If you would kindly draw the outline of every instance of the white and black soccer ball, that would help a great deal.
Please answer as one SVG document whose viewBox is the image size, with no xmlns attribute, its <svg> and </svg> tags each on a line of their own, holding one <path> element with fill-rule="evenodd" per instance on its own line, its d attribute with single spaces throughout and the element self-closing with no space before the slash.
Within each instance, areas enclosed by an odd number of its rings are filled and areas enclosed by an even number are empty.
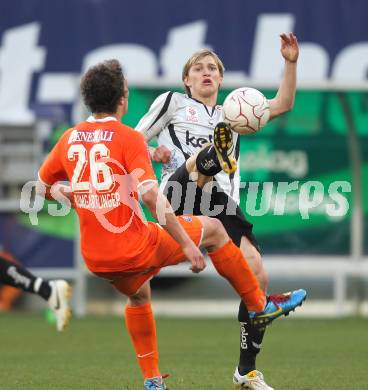
<svg viewBox="0 0 368 390">
<path fill-rule="evenodd" d="M 226 98 L 223 104 L 224 121 L 229 124 L 234 131 L 240 134 L 250 134 L 258 132 L 261 128 L 267 124 L 270 114 L 269 103 L 266 97 L 259 91 L 253 88 L 242 87 L 232 91 Z"/>
</svg>

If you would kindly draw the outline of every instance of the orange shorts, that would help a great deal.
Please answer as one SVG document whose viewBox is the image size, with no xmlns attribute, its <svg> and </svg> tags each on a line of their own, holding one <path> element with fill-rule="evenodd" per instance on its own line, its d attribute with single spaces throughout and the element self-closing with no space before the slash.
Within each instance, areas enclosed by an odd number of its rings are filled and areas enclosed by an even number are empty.
<svg viewBox="0 0 368 390">
<path fill-rule="evenodd" d="M 177 264 L 186 260 L 181 247 L 161 226 L 158 230 L 157 238 L 153 246 L 147 249 L 139 262 L 139 266 L 137 270 L 133 270 L 118 272 L 95 272 L 96 275 L 108 280 L 116 288 L 121 292 L 128 296 L 134 295 L 145 282 L 154 276 L 164 267 Z M 196 245 L 200 244 L 203 233 L 203 228 L 199 219 L 194 216 L 177 216 L 179 222 Z"/>
</svg>

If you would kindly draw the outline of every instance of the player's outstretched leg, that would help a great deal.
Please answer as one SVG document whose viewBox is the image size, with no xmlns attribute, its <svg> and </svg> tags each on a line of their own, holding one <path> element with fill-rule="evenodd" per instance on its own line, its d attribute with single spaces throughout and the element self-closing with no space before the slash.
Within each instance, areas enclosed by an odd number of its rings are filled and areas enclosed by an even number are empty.
<svg viewBox="0 0 368 390">
<path fill-rule="evenodd" d="M 265 308 L 262 313 L 249 312 L 250 316 L 255 326 L 264 327 L 268 325 L 273 321 L 278 318 L 285 315 L 286 316 L 292 311 L 294 311 L 297 307 L 302 305 L 308 295 L 304 289 L 299 289 L 294 291 L 281 294 L 275 294 L 267 296 L 267 303 Z"/>
<path fill-rule="evenodd" d="M 224 122 L 220 122 L 215 126 L 214 133 L 214 139 L 213 141 L 216 153 L 220 164 L 222 168 L 226 173 L 230 174 L 236 171 L 237 167 L 236 159 L 234 155 L 235 151 L 235 146 L 233 142 L 233 134 L 231 129 L 229 125 Z"/>
<path fill-rule="evenodd" d="M 49 282 L 51 289 L 51 293 L 48 302 L 49 306 L 54 313 L 56 318 L 56 327 L 59 332 L 63 332 L 69 323 L 71 316 L 70 300 L 72 295 L 72 289 L 70 285 L 64 280 L 55 280 Z"/>
</svg>

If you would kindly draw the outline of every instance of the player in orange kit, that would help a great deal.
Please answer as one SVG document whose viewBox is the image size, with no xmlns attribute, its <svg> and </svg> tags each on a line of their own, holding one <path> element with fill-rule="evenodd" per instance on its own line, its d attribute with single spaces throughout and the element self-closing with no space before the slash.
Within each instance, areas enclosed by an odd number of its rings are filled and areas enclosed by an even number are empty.
<svg viewBox="0 0 368 390">
<path fill-rule="evenodd" d="M 129 297 L 125 312 L 126 325 L 132 340 L 143 376 L 145 389 L 166 389 L 158 365 L 158 353 L 155 323 L 151 307 L 150 288 L 149 280 L 163 267 L 190 260 L 192 272 L 201 272 L 205 267 L 204 259 L 198 245 L 206 249 L 218 273 L 228 280 L 248 308 L 262 315 L 266 304 L 265 296 L 252 272 L 240 251 L 229 238 L 220 221 L 204 216 L 182 216 L 176 217 L 166 198 L 159 190 L 143 135 L 119 122 L 128 109 L 128 87 L 119 61 L 110 60 L 90 68 L 83 77 L 81 84 L 82 95 L 92 114 L 87 120 L 76 125 L 65 132 L 40 168 L 38 192 L 44 192 L 48 197 L 55 189 L 54 184 L 67 179 L 70 183 L 70 198 L 78 214 L 80 225 L 82 254 L 90 271 L 107 280 L 118 290 Z M 146 222 L 142 216 L 138 201 L 138 193 L 150 212 L 159 223 Z"/>
</svg>

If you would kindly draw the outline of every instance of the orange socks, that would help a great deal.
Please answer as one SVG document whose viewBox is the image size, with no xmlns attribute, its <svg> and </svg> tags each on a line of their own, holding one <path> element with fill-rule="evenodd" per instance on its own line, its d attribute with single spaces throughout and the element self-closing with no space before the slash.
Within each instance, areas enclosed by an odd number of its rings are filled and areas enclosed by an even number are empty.
<svg viewBox="0 0 368 390">
<path fill-rule="evenodd" d="M 249 310 L 258 312 L 263 311 L 266 302 L 266 298 L 264 293 L 259 286 L 258 282 L 253 272 L 237 246 L 230 240 L 222 247 L 211 253 L 208 253 L 212 261 L 214 266 L 220 275 L 227 279 L 242 299 Z"/>
<path fill-rule="evenodd" d="M 125 318 L 126 326 L 130 335 L 136 353 L 137 359 L 144 377 L 145 378 L 152 378 L 161 375 L 158 366 L 158 353 L 155 321 L 150 303 L 145 305 L 137 307 L 126 305 L 125 312 Z"/>
</svg>

